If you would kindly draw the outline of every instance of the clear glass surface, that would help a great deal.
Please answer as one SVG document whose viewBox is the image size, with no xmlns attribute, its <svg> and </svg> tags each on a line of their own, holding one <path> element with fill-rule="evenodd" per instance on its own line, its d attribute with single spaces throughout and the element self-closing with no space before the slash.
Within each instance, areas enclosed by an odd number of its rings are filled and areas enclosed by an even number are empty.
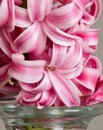
<svg viewBox="0 0 103 130">
<path fill-rule="evenodd" d="M 42 109 L 38 109 L 35 107 L 31 107 L 15 105 L 13 103 L 14 101 L 10 99 L 5 99 L 0 101 L 0 116 L 3 120 L 6 128 L 8 130 L 86 130 L 87 127 L 90 121 L 95 117 L 99 115 L 103 114 L 103 103 L 98 104 L 86 107 L 87 106 L 74 107 L 68 108 L 70 107 L 46 107 Z"/>
</svg>

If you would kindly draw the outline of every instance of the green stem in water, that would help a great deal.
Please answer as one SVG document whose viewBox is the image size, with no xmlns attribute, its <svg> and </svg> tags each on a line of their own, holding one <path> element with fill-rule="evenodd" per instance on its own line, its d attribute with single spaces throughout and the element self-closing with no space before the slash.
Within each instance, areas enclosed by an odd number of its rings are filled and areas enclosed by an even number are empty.
<svg viewBox="0 0 103 130">
<path fill-rule="evenodd" d="M 29 125 L 24 126 L 25 130 L 48 130 L 48 128 L 44 128 L 38 125 L 39 126 L 33 126 L 28 123 L 31 123 L 31 119 L 25 119 L 25 122 Z"/>
<path fill-rule="evenodd" d="M 25 126 L 25 130 L 33 130 L 32 126 L 28 125 L 29 126 Z"/>
<path fill-rule="evenodd" d="M 26 125 L 25 130 L 48 130 L 45 128 L 37 127 L 27 126 Z"/>
</svg>

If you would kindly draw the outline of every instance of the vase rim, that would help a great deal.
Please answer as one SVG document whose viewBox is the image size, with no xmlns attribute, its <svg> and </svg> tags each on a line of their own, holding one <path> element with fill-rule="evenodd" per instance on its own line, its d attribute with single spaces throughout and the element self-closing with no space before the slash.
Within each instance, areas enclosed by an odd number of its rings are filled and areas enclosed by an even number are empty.
<svg viewBox="0 0 103 130">
<path fill-rule="evenodd" d="M 26 115 L 28 115 L 32 117 L 39 118 L 43 117 L 41 118 L 52 118 L 56 117 L 58 118 L 62 117 L 65 118 L 63 117 L 78 118 L 85 118 L 89 116 L 93 116 L 103 114 L 103 104 L 102 102 L 97 104 L 86 106 L 79 106 L 73 107 L 59 106 L 45 107 L 41 109 L 36 108 L 38 107 L 30 106 L 23 106 L 14 104 L 14 98 L 10 98 L 6 99 L 0 100 L 0 116 L 2 116 L 1 110 L 2 111 L 7 114 L 6 115 L 11 117 L 11 116 L 15 117 L 14 116 L 22 117 L 24 118 L 28 116 Z M 14 113 L 18 112 L 18 115 Z"/>
</svg>

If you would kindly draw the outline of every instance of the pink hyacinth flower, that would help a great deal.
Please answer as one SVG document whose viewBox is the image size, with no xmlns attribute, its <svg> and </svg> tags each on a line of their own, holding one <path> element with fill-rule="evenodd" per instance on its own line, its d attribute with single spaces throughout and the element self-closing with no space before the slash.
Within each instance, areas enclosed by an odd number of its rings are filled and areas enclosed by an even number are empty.
<svg viewBox="0 0 103 130">
<path fill-rule="evenodd" d="M 72 31 L 68 33 L 71 33 L 76 36 L 79 36 L 82 40 L 82 42 L 80 43 L 83 49 L 83 54 L 86 59 L 97 50 L 98 42 L 98 34 L 99 30 L 98 29 L 86 28 L 82 28 L 79 26 L 77 26 L 72 29 L 74 30 L 70 30 Z"/>
<path fill-rule="evenodd" d="M 0 13 L 1 11 L 0 16 L 0 28 L 5 28 L 10 31 L 12 31 L 14 28 L 15 21 L 14 10 L 14 0 L 1 0 L 0 3 Z M 3 12 L 5 13 L 2 13 Z"/>
<path fill-rule="evenodd" d="M 81 38 L 77 37 L 68 34 L 63 31 L 62 29 L 67 29 L 75 25 L 79 21 L 82 16 L 82 12 L 74 2 L 69 3 L 66 5 L 62 5 L 61 7 L 53 8 L 53 0 L 45 0 L 47 1 L 39 0 L 38 2 L 35 0 L 27 0 L 27 9 L 21 8 L 22 7 L 17 7 L 15 8 L 16 22 L 16 26 L 24 28 L 24 27 L 28 27 L 23 34 L 19 37 L 15 43 L 18 47 L 22 49 L 22 44 L 24 45 L 25 39 L 24 41 L 24 36 L 25 38 L 28 34 L 27 40 L 32 41 L 32 36 L 36 36 L 35 41 L 33 39 L 33 44 L 31 44 L 35 51 L 35 47 L 38 52 L 39 55 L 41 51 L 42 52 L 41 48 L 37 48 L 39 42 L 39 46 L 45 46 L 45 40 L 44 40 L 47 36 L 56 44 L 64 46 L 70 46 L 74 44 L 75 44 L 76 39 L 77 40 Z M 25 52 L 30 51 L 32 50 L 21 50 L 21 52 Z M 29 43 L 29 42 L 28 41 L 25 45 L 26 45 L 28 49 Z M 41 37 L 41 41 L 38 42 L 38 38 Z M 75 19 L 76 20 L 72 19 L 72 14 Z M 76 13 L 74 15 L 74 9 Z M 31 32 L 31 38 L 29 35 Z M 36 35 L 35 32 L 38 32 Z M 41 36 L 42 34 L 42 38 Z M 20 42 L 17 42 L 18 41 Z"/>
<path fill-rule="evenodd" d="M 27 95 L 30 93 L 32 93 L 32 97 L 34 94 L 34 97 L 40 93 L 42 94 L 46 91 L 47 92 L 49 92 L 50 89 L 53 89 L 55 92 L 56 93 L 54 97 L 59 97 L 59 98 L 65 105 L 70 106 L 77 106 L 80 104 L 80 100 L 79 97 L 81 94 L 79 90 L 76 85 L 72 82 L 72 79 L 78 76 L 82 71 L 82 50 L 80 46 L 78 45 L 74 46 L 69 49 L 66 47 L 62 47 L 55 44 L 53 44 L 53 46 L 52 51 L 50 47 L 50 52 L 52 52 L 47 54 L 49 54 L 51 58 L 49 58 L 43 57 L 47 55 L 40 55 L 41 59 L 38 58 L 36 58 L 40 60 L 34 60 L 33 62 L 33 57 L 39 57 L 37 56 L 33 56 L 31 57 L 32 61 L 26 61 L 23 56 L 24 55 L 19 55 L 17 54 L 13 55 L 13 62 L 12 66 L 9 70 L 9 75 L 18 80 L 19 80 L 20 84 L 21 87 L 23 91 L 26 91 Z M 23 99 L 23 94 L 22 96 L 21 92 L 18 99 L 18 96 L 16 102 L 19 102 L 19 99 L 22 99 L 22 102 L 24 102 L 24 98 L 25 100 L 25 104 L 30 102 L 29 97 L 27 98 L 29 99 L 25 99 L 25 96 Z M 32 103 L 38 105 L 39 102 L 36 101 L 36 102 L 32 100 Z M 45 103 L 42 105 L 45 106 Z M 48 94 L 48 98 L 50 97 Z M 44 97 L 43 100 L 45 100 Z"/>
<path fill-rule="evenodd" d="M 17 49 L 13 49 L 15 48 L 9 38 L 10 38 L 8 34 L 7 30 L 1 29 L 0 34 L 0 93 L 4 95 L 2 96 L 10 95 L 8 96 L 13 95 L 17 94 L 17 93 L 20 89 L 19 85 L 16 85 L 17 81 L 13 79 L 12 78 L 8 73 L 9 68 L 12 66 L 12 61 L 11 57 L 13 53 L 15 53 Z M 12 84 L 11 82 L 12 79 Z"/>
<path fill-rule="evenodd" d="M 79 89 L 83 94 L 83 96 L 88 96 L 94 93 L 94 92 L 96 88 L 97 83 L 102 74 L 102 66 L 100 61 L 97 57 L 93 56 L 91 56 L 87 59 L 88 60 L 84 62 L 84 68 L 82 72 L 77 78 L 73 79 L 73 80 L 78 87 Z"/>
<path fill-rule="evenodd" d="M 99 81 L 98 81 L 95 92 L 87 98 L 85 105 L 86 104 L 87 105 L 92 105 L 98 103 L 103 102 L 103 80 Z"/>
<path fill-rule="evenodd" d="M 36 94 L 35 93 L 31 93 L 30 91 L 30 93 L 23 90 L 21 90 L 16 99 L 15 103 L 19 103 L 18 102 L 22 105 L 29 106 L 36 106 L 40 109 L 44 107 L 45 106 L 52 106 L 53 105 L 55 101 L 57 96 L 56 95 L 53 89 L 51 89 L 47 91 L 43 91 L 41 94 L 41 92 Z"/>
<path fill-rule="evenodd" d="M 94 24 L 100 15 L 101 13 L 102 5 L 101 0 L 74 0 L 79 7 L 83 9 L 83 12 L 84 10 L 83 16 L 80 22 L 82 24 L 80 25 L 85 24 L 86 24 L 90 26 L 90 25 Z"/>
</svg>

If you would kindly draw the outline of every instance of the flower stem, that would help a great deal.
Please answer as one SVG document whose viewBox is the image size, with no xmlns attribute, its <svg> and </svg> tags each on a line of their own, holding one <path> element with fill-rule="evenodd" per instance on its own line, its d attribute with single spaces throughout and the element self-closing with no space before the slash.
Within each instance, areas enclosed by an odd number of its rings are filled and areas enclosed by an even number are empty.
<svg viewBox="0 0 103 130">
<path fill-rule="evenodd" d="M 32 126 L 28 125 L 29 126 L 25 126 L 25 130 L 33 130 Z"/>
<path fill-rule="evenodd" d="M 25 129 L 26 130 L 47 130 L 47 129 L 39 127 L 26 126 Z"/>
</svg>

